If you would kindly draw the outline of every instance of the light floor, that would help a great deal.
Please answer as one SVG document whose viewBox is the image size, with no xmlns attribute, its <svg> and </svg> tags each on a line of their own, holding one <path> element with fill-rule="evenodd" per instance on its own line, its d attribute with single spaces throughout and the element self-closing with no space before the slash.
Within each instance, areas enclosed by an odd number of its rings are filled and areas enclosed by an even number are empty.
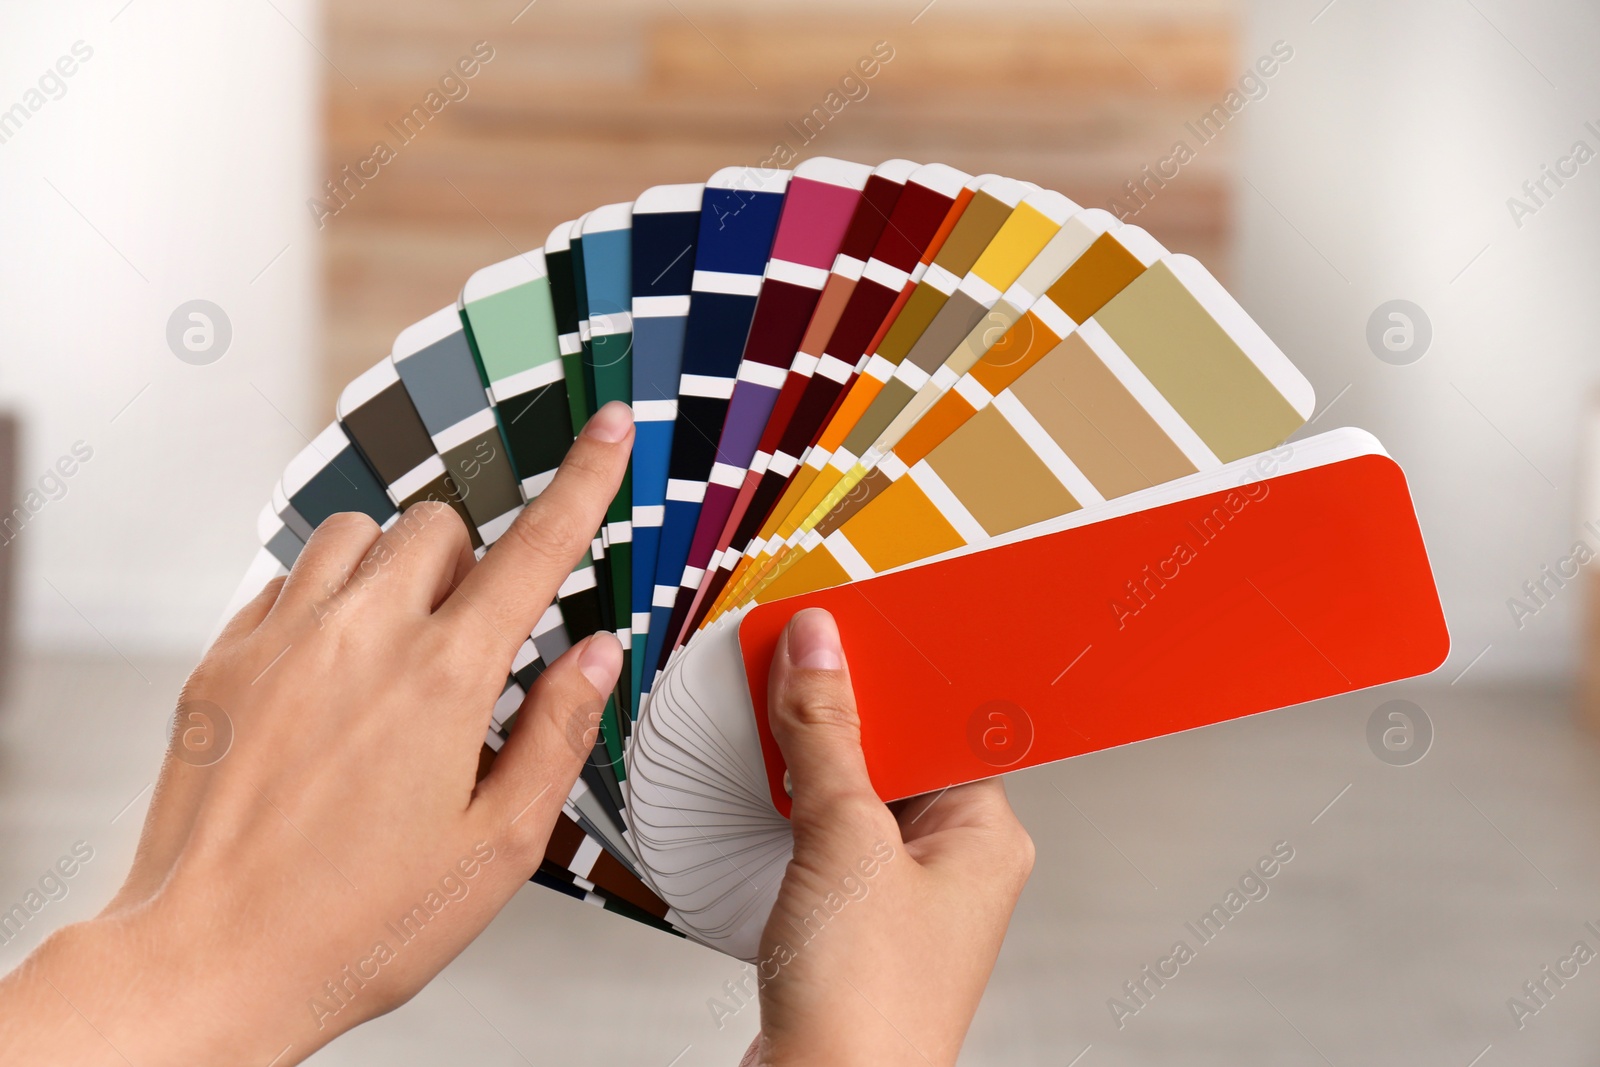
<svg viewBox="0 0 1600 1067">
<path fill-rule="evenodd" d="M 963 1063 L 1106 1067 L 1118 1065 L 1585 1065 L 1600 1058 L 1600 962 L 1586 967 L 1519 1031 L 1506 1000 L 1581 939 L 1600 950 L 1583 923 L 1600 919 L 1600 759 L 1594 739 L 1573 726 L 1563 692 L 1531 689 L 1475 690 L 1413 686 L 1324 702 L 1019 774 L 1010 791 L 1040 854 Z M 741 967 L 707 951 L 530 887 L 515 899 L 486 934 L 411 1004 L 315 1057 L 318 1066 L 628 1064 L 683 1067 L 734 1063 L 757 1025 L 753 1007 L 718 1030 L 706 1004 Z M 66 899 L 48 906 L 26 938 L 0 948 L 0 970 L 14 965 L 45 926 L 88 916 L 108 897 L 130 858 L 183 665 L 111 659 L 29 661 L 21 665 L 0 723 L 0 907 L 20 898 L 46 868 L 81 839 L 96 851 Z M 1434 722 L 1433 750 L 1414 766 L 1387 766 L 1369 751 L 1365 723 L 1379 703 L 1399 695 L 1417 702 Z M 1224 897 L 1248 867 L 1282 840 L 1295 851 L 1262 900 L 1247 904 L 1213 942 L 1203 945 L 1184 927 Z M 1182 938 L 1196 956 L 1119 1030 L 1106 1002 Z"/>
</svg>

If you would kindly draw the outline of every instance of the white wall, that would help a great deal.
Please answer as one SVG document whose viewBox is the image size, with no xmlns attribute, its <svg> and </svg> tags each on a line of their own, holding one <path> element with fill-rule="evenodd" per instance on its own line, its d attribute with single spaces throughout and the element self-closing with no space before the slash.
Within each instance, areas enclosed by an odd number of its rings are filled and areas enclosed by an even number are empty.
<svg viewBox="0 0 1600 1067">
<path fill-rule="evenodd" d="M 1410 0 L 1402 5 L 1339 0 L 1316 17 L 1325 0 L 1253 0 L 1241 66 L 1283 38 L 1297 55 L 1241 122 L 1239 288 L 1242 300 L 1313 380 L 1323 403 L 1350 387 L 1317 428 L 1356 423 L 1375 431 L 1408 471 L 1455 640 L 1447 679 L 1491 646 L 1467 678 L 1566 671 L 1574 664 L 1581 599 L 1575 586 L 1560 591 L 1519 629 L 1506 602 L 1541 570 L 1570 553 L 1581 517 L 1600 523 L 1600 495 L 1579 509 L 1578 429 L 1600 370 L 1596 339 L 1600 332 L 1600 158 L 1588 164 L 1518 228 L 1505 201 L 1582 139 L 1599 152 L 1600 97 L 1593 57 L 1600 48 L 1600 11 L 1570 0 L 1529 8 L 1512 0 Z M 1413 366 L 1390 366 L 1373 357 L 1363 337 L 1369 313 L 1391 298 L 1407 298 L 1425 309 L 1435 329 L 1431 350 Z"/>
<path fill-rule="evenodd" d="M 25 488 L 81 439 L 94 455 L 66 484 L 66 495 L 39 510 L 11 546 L 20 551 L 23 635 L 32 645 L 195 654 L 255 549 L 254 519 L 285 461 L 329 414 L 310 410 L 316 317 L 314 232 L 303 204 L 313 186 L 317 97 L 325 63 L 297 29 L 317 38 L 315 0 L 230 4 L 188 0 L 98 0 L 92 3 L 10 5 L 0 19 L 0 111 L 22 100 L 38 78 L 79 40 L 93 50 L 58 98 L 45 103 L 0 150 L 0 402 L 26 418 Z M 166 323 L 175 306 L 196 297 L 215 301 L 232 320 L 232 348 L 209 367 L 181 363 L 166 346 Z"/>
</svg>

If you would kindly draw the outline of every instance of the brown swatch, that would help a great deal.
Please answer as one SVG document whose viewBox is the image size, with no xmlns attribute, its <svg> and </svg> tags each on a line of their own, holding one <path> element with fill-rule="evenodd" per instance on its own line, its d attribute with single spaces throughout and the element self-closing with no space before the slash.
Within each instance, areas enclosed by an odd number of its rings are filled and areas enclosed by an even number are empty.
<svg viewBox="0 0 1600 1067">
<path fill-rule="evenodd" d="M 979 412 L 927 457 L 927 462 L 989 535 L 995 535 L 1076 510 L 1081 506 L 992 405 Z"/>
<path fill-rule="evenodd" d="M 1103 496 L 1108 499 L 1194 473 L 1195 468 L 1078 334 L 1074 333 L 1011 386 L 1012 393 Z"/>
<path fill-rule="evenodd" d="M 348 433 L 358 444 L 360 450 L 387 485 L 391 485 L 433 454 L 432 442 L 402 383 L 397 380 L 341 419 Z"/>
<path fill-rule="evenodd" d="M 1075 323 L 1083 323 L 1145 271 L 1146 267 L 1118 242 L 1113 233 L 1104 233 L 1098 237 L 1078 260 L 1045 293 Z"/>
</svg>

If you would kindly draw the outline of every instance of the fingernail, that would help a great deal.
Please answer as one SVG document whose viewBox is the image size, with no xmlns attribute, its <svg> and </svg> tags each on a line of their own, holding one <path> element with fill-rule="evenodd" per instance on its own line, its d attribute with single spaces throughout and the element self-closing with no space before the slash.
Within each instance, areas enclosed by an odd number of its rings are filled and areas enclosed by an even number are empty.
<svg viewBox="0 0 1600 1067">
<path fill-rule="evenodd" d="M 804 610 L 795 615 L 789 624 L 787 650 L 791 664 L 798 669 L 835 671 L 844 668 L 844 657 L 836 623 L 828 611 L 813 608 Z"/>
<path fill-rule="evenodd" d="M 622 664 L 622 650 L 619 642 L 609 634 L 602 633 L 594 635 L 587 640 L 579 654 L 578 661 L 579 671 L 600 694 L 608 694 L 615 684 Z"/>
<path fill-rule="evenodd" d="M 631 409 L 628 404 L 620 401 L 613 401 L 602 406 L 588 422 L 583 431 L 586 435 L 603 442 L 614 443 L 622 441 L 627 435 L 633 424 Z"/>
</svg>

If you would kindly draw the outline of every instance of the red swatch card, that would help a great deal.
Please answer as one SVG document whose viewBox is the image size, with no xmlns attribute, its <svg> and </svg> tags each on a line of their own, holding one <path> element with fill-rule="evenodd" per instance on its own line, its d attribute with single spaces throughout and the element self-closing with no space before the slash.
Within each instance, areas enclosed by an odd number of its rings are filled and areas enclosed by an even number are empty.
<svg viewBox="0 0 1600 1067">
<path fill-rule="evenodd" d="M 1386 454 L 1367 454 L 984 549 L 754 608 L 741 622 L 740 640 L 773 800 L 788 815 L 783 761 L 767 724 L 766 679 L 778 638 L 792 614 L 805 607 L 825 607 L 838 621 L 858 698 L 866 763 L 880 797 L 893 799 L 1426 673 L 1444 661 L 1449 635 L 1404 475 Z"/>
</svg>

